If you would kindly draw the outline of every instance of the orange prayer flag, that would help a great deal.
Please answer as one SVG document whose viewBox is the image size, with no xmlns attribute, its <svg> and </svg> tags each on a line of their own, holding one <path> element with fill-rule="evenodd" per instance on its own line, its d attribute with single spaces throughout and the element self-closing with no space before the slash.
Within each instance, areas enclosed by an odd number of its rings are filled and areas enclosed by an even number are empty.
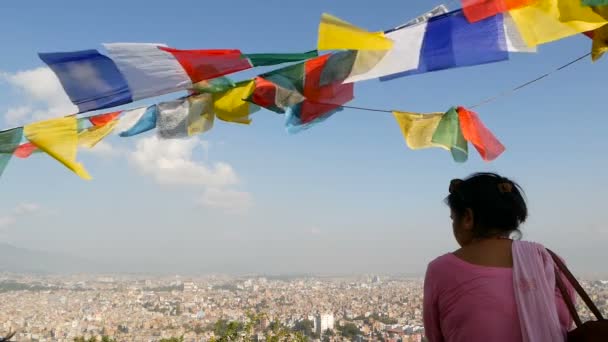
<svg viewBox="0 0 608 342">
<path fill-rule="evenodd" d="M 27 158 L 38 149 L 36 145 L 32 144 L 31 142 L 27 142 L 18 146 L 14 153 L 13 153 L 15 157 L 22 158 L 22 159 Z"/>
<path fill-rule="evenodd" d="M 537 0 L 462 0 L 462 6 L 464 14 L 469 22 L 473 23 L 498 14 L 514 9 L 530 5 Z"/>
<path fill-rule="evenodd" d="M 96 115 L 89 118 L 89 120 L 93 126 L 103 126 L 107 124 L 117 118 L 122 112 L 123 111 L 116 111 L 118 112 L 114 112 L 105 114 Z"/>
<path fill-rule="evenodd" d="M 505 147 L 500 142 L 482 122 L 474 112 L 470 111 L 463 107 L 458 107 L 457 111 L 459 117 L 462 133 L 465 139 L 473 144 L 481 156 L 484 161 L 492 161 L 505 151 Z"/>
</svg>

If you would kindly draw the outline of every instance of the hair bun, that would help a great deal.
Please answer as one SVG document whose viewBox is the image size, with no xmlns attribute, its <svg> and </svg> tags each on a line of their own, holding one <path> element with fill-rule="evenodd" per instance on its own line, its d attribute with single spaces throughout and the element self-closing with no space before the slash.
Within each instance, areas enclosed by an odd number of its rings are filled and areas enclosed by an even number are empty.
<svg viewBox="0 0 608 342">
<path fill-rule="evenodd" d="M 463 182 L 463 180 L 459 179 L 452 179 L 450 182 L 449 188 L 449 192 L 450 194 L 454 194 L 462 184 Z"/>
<path fill-rule="evenodd" d="M 497 185 L 499 192 L 503 193 L 511 193 L 513 189 L 513 184 L 512 182 L 507 180 L 503 180 Z"/>
</svg>

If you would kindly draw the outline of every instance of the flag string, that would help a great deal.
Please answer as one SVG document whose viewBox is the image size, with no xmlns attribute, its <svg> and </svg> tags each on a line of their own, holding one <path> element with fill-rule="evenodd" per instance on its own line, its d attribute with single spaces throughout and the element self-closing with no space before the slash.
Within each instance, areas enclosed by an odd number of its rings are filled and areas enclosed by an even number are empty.
<svg viewBox="0 0 608 342">
<path fill-rule="evenodd" d="M 472 109 L 495 101 L 501 98 L 509 96 L 518 91 L 522 89 L 546 78 L 582 60 L 591 55 L 591 53 L 587 53 L 560 66 L 551 71 L 544 74 L 531 80 L 521 84 L 515 87 L 501 92 L 493 96 L 487 98 L 473 105 L 468 106 L 468 108 Z M 343 105 L 342 104 L 341 108 L 375 112 L 392 113 L 393 110 L 374 108 L 363 107 Z"/>
</svg>

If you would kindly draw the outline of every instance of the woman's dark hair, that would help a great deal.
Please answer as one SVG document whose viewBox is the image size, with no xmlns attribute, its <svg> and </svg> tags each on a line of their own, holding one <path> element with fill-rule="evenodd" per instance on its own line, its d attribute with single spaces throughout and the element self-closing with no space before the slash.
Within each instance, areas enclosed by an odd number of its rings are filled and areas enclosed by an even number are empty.
<svg viewBox="0 0 608 342">
<path fill-rule="evenodd" d="M 455 179 L 450 183 L 450 193 L 445 201 L 457 217 L 462 217 L 467 208 L 473 212 L 474 222 L 473 233 L 475 237 L 487 237 L 495 235 L 504 235 L 514 233 L 520 233 L 518 229 L 521 223 L 525 222 L 528 212 L 522 189 L 518 184 L 506 178 L 494 173 L 476 173 L 463 180 Z"/>
</svg>

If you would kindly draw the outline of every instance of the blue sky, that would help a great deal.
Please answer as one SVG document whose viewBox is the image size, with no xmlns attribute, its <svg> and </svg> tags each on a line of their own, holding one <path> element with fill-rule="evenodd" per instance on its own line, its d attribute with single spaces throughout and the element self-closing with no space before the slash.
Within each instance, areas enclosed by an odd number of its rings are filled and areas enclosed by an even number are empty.
<svg viewBox="0 0 608 342">
<path fill-rule="evenodd" d="M 256 112 L 251 127 L 217 122 L 213 131 L 191 141 L 160 143 L 149 134 L 128 139 L 112 137 L 97 151 L 80 153 L 80 158 L 95 179 L 86 183 L 44 154 L 25 160 L 13 160 L 0 180 L 0 241 L 23 247 L 62 252 L 145 270 L 264 272 L 421 272 L 432 258 L 456 248 L 451 232 L 448 209 L 442 203 L 450 179 L 478 171 L 497 171 L 520 182 L 528 194 L 531 217 L 522 230 L 526 238 L 543 242 L 565 256 L 579 272 L 606 271 L 601 263 L 588 260 L 608 258 L 608 212 L 602 208 L 604 192 L 608 187 L 605 130 L 608 118 L 603 112 L 605 59 L 593 64 L 587 59 L 513 95 L 476 109 L 482 119 L 508 149 L 495 163 L 482 162 L 475 151 L 465 165 L 453 163 L 449 154 L 442 150 L 409 151 L 391 114 L 346 110 L 306 132 L 290 136 L 283 130 L 283 117 L 267 111 Z M 440 3 L 420 0 L 402 1 L 386 0 L 379 4 L 357 0 L 289 2 L 281 1 L 182 2 L 109 0 L 102 2 L 64 1 L 61 8 L 48 2 L 0 4 L 0 21 L 4 50 L 0 62 L 0 112 L 5 127 L 10 127 L 15 117 L 30 118 L 39 115 L 65 115 L 69 107 L 48 78 L 36 53 L 98 48 L 105 42 L 157 42 L 181 49 L 238 48 L 247 53 L 307 51 L 314 48 L 320 14 L 327 12 L 371 30 L 387 29 L 403 23 Z M 586 37 L 578 36 L 541 46 L 537 54 L 514 54 L 505 62 L 407 77 L 388 82 L 373 80 L 356 84 L 354 106 L 425 112 L 444 111 L 454 105 L 470 105 L 537 76 L 589 51 L 591 43 Z M 160 157 L 181 166 L 168 174 L 158 168 Z M 245 79 L 266 69 L 238 73 L 234 79 Z M 193 178 L 181 179 L 179 171 L 193 172 Z M 209 179 L 195 179 L 208 173 Z"/>
</svg>

